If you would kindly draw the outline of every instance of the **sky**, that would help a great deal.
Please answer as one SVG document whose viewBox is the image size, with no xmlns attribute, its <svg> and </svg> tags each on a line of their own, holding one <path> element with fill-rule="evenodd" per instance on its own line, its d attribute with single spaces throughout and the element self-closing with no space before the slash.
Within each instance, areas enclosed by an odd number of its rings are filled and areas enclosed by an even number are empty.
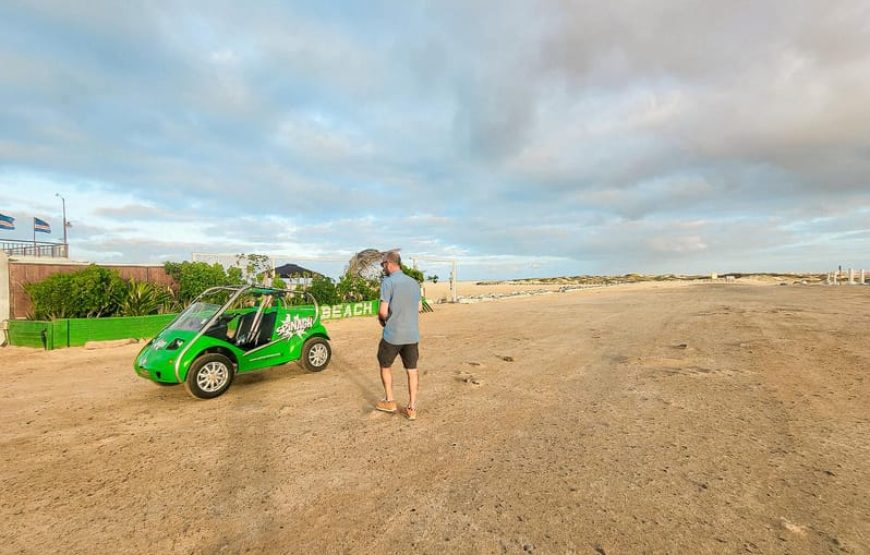
<svg viewBox="0 0 870 555">
<path fill-rule="evenodd" d="M 456 259 L 459 279 L 492 279 L 590 274 L 827 271 L 838 267 L 870 267 L 870 4 L 865 0 L 601 1 L 183 2 L 3 0 L 0 4 L 0 213 L 17 218 L 15 231 L 0 230 L 0 239 L 33 240 L 32 216 L 49 221 L 53 231 L 37 240 L 62 241 L 62 196 L 66 205 L 71 257 L 84 261 L 144 263 L 188 260 L 192 253 L 258 253 L 337 276 L 354 251 L 397 248 L 427 273 L 446 277 Z"/>
</svg>

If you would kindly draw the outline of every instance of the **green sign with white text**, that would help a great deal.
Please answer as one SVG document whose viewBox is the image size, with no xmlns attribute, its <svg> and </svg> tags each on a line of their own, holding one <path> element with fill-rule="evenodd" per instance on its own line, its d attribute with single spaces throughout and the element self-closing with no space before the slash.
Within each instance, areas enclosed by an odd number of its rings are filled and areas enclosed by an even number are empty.
<svg viewBox="0 0 870 555">
<path fill-rule="evenodd" d="M 320 318 L 323 320 L 336 319 L 364 316 L 373 316 L 377 314 L 379 303 L 377 300 L 372 300 L 360 302 L 331 305 L 319 305 Z"/>
</svg>

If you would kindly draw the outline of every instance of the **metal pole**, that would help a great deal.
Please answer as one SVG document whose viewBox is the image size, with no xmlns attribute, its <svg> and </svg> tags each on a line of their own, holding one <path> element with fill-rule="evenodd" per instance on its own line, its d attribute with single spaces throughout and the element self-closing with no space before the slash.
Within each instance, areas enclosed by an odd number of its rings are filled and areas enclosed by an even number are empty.
<svg viewBox="0 0 870 555">
<path fill-rule="evenodd" d="M 62 202 L 62 214 L 63 214 L 62 218 L 63 228 L 63 242 L 65 246 L 67 243 L 67 226 L 65 204 L 65 198 L 58 193 L 56 193 L 56 197 L 60 198 Z"/>
<path fill-rule="evenodd" d="M 58 193 L 56 193 L 56 197 L 60 198 L 62 202 L 62 215 L 63 237 L 63 243 L 64 247 L 63 251 L 63 257 L 68 258 L 68 237 L 67 235 L 68 225 L 66 217 L 65 198 Z"/>
</svg>

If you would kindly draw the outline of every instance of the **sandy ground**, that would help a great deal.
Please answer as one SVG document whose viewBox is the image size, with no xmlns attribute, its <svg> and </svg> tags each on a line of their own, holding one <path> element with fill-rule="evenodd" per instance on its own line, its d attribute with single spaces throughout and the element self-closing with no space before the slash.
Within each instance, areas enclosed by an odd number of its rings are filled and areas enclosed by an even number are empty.
<svg viewBox="0 0 870 555">
<path fill-rule="evenodd" d="M 470 281 L 460 281 L 457 285 L 457 297 L 477 296 L 489 294 L 506 295 L 528 292 L 557 291 L 562 285 L 529 284 L 520 282 L 508 282 L 480 285 L 476 282 Z M 445 302 L 451 300 L 450 285 L 448 281 L 440 281 L 436 284 L 429 282 L 424 283 L 425 297 L 434 302 Z"/>
<path fill-rule="evenodd" d="M 16 348 L 0 348 L 0 492 L 0 553 L 590 553 L 870 553 L 870 287 L 698 285 L 608 288 L 468 305 L 439 305 L 423 318 L 421 411 L 416 422 L 371 410 L 381 393 L 373 356 L 380 329 L 372 318 L 332 323 L 334 358 L 326 372 L 310 375 L 294 364 L 239 377 L 226 395 L 211 401 L 195 401 L 180 387 L 160 387 L 136 377 L 130 366 L 138 346 L 45 352 Z"/>
</svg>

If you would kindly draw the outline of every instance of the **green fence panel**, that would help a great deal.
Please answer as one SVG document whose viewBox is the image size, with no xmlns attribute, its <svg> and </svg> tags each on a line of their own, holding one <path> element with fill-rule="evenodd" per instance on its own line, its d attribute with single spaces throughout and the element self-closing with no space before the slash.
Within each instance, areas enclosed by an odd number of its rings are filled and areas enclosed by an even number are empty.
<svg viewBox="0 0 870 555">
<path fill-rule="evenodd" d="M 176 313 L 150 316 L 68 319 L 49 321 L 10 320 L 8 331 L 10 345 L 50 349 L 84 345 L 89 341 L 98 341 L 134 338 L 152 338 L 175 318 Z M 380 301 L 370 300 L 361 302 L 319 306 L 321 320 L 333 320 L 351 317 L 376 316 Z"/>
<path fill-rule="evenodd" d="M 80 346 L 89 341 L 98 341 L 134 338 L 151 338 L 175 318 L 175 314 L 130 317 L 116 317 L 77 319 L 69 319 L 69 326 L 68 339 L 65 346 Z"/>
<path fill-rule="evenodd" d="M 38 348 L 45 348 L 50 349 L 54 348 L 53 339 L 54 330 L 51 321 L 10 320 L 8 323 L 8 337 L 10 345 Z"/>
<path fill-rule="evenodd" d="M 66 319 L 54 320 L 50 322 L 51 326 L 51 342 L 47 349 L 62 348 L 68 346 L 70 326 L 69 323 L 70 321 Z"/>
<path fill-rule="evenodd" d="M 19 346 L 52 349 L 83 345 L 89 341 L 96 341 L 135 338 L 151 338 L 175 318 L 176 314 L 152 315 L 151 316 L 80 319 L 65 319 L 49 321 L 10 320 L 8 330 L 9 343 L 14 346 Z"/>
</svg>

